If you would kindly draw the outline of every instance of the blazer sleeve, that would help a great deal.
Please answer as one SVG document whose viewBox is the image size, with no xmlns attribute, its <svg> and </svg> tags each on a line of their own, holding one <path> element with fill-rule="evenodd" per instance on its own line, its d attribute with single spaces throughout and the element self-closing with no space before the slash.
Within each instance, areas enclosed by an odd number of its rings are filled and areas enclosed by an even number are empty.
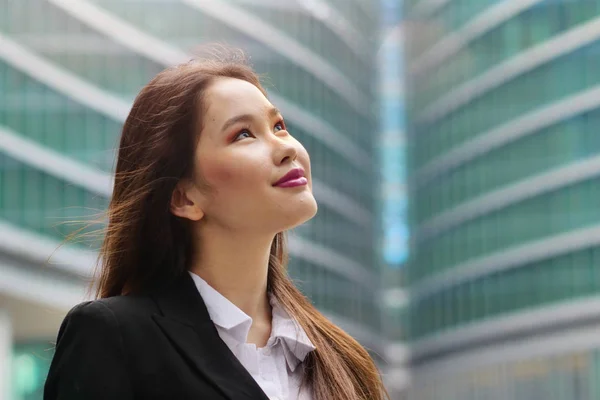
<svg viewBox="0 0 600 400">
<path fill-rule="evenodd" d="M 98 301 L 80 303 L 70 311 L 63 321 L 58 334 L 56 348 L 44 389 L 44 400 L 94 400 L 98 399 L 125 400 L 133 399 L 133 391 L 128 375 L 123 343 L 117 318 L 109 307 Z"/>
</svg>

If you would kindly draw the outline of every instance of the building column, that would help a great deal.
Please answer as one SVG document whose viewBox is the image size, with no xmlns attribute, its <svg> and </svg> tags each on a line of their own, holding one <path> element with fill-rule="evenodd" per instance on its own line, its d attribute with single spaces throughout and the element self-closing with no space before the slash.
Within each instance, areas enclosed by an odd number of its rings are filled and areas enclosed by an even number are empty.
<svg viewBox="0 0 600 400">
<path fill-rule="evenodd" d="M 0 400 L 9 400 L 11 397 L 11 369 L 13 345 L 12 328 L 11 320 L 9 314 L 6 310 L 0 309 Z"/>
</svg>

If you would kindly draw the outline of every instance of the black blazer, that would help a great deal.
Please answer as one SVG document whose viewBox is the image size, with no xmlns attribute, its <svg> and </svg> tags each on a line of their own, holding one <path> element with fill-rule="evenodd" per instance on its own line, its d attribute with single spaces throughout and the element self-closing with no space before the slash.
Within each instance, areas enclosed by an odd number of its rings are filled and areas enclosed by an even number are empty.
<svg viewBox="0 0 600 400">
<path fill-rule="evenodd" d="M 269 400 L 252 377 L 220 338 L 205 305 L 188 273 L 160 293 L 142 296 L 120 296 L 82 303 L 74 307 L 66 316 L 59 330 L 56 348 L 44 390 L 44 400 L 99 400 L 162 399 Z"/>
</svg>

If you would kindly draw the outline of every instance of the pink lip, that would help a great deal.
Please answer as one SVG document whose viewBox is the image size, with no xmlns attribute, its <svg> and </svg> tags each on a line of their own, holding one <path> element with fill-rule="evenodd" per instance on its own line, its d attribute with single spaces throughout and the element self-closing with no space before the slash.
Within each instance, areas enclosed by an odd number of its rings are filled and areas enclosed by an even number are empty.
<svg viewBox="0 0 600 400">
<path fill-rule="evenodd" d="M 308 182 L 305 176 L 304 170 L 300 168 L 295 168 L 290 171 L 286 174 L 273 185 L 275 186 L 285 188 L 294 187 L 299 186 L 306 185 Z"/>
</svg>

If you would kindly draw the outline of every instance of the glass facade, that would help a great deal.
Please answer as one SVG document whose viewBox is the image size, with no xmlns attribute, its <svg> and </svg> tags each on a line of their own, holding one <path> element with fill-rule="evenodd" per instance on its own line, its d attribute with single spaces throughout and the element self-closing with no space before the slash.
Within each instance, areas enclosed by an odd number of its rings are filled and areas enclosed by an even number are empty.
<svg viewBox="0 0 600 400">
<path fill-rule="evenodd" d="M 8 142 L 0 143 L 0 223 L 10 229 L 24 231 L 57 246 L 76 228 L 64 222 L 98 215 L 106 208 L 111 194 L 74 178 L 78 171 L 57 171 L 56 160 L 67 160 L 108 178 L 112 169 L 121 126 L 134 96 L 150 78 L 170 64 L 165 54 L 194 54 L 200 45 L 216 41 L 245 49 L 258 73 L 264 77 L 267 91 L 285 104 L 282 109 L 291 133 L 307 147 L 313 163 L 313 176 L 323 190 L 316 194 L 320 204 L 318 216 L 290 236 L 302 240 L 304 250 L 292 252 L 290 274 L 319 308 L 339 321 L 348 321 L 373 335 L 367 339 L 370 349 L 380 342 L 380 316 L 377 296 L 378 272 L 374 237 L 377 172 L 373 167 L 376 147 L 373 139 L 378 132 L 375 104 L 375 43 L 378 39 L 378 17 L 376 10 L 354 1 L 326 1 L 328 13 L 319 15 L 318 2 L 294 2 L 282 7 L 270 2 L 227 1 L 211 2 L 159 0 L 97 0 L 72 3 L 43 0 L 0 0 L 0 97 L 0 137 L 23 140 L 44 158 L 33 163 L 23 149 L 9 148 Z M 41 398 L 31 368 L 47 368 L 47 364 L 33 365 L 27 356 L 31 338 L 26 343 L 15 337 L 15 399 Z M 31 274 L 53 274 L 77 281 L 77 276 L 32 264 Z M 359 48 L 340 35 L 341 27 L 359 35 L 366 46 Z M 148 39 L 160 44 L 153 55 L 143 45 Z M 88 250 L 89 242 L 70 244 L 74 252 Z M 338 265 L 353 264 L 359 273 L 350 274 Z M 258 33 L 248 31 L 244 21 L 252 21 Z M 303 60 L 290 53 L 290 48 L 302 52 Z M 55 337 L 39 337 L 38 343 L 47 343 Z M 229 18 L 224 18 L 222 10 L 229 10 Z M 349 155 L 353 150 L 363 161 Z M 347 210 L 357 210 L 362 219 Z M 307 258 L 305 252 L 319 253 Z"/>
<path fill-rule="evenodd" d="M 52 358 L 52 351 L 49 343 L 37 342 L 21 342 L 15 346 L 12 364 L 13 377 L 12 378 L 13 385 L 12 390 L 14 399 L 25 400 L 37 400 L 43 398 L 43 388 L 46 377 Z"/>
<path fill-rule="evenodd" d="M 396 400 L 405 394 L 407 383 L 407 370 L 402 352 L 405 348 L 406 334 L 404 320 L 406 316 L 406 294 L 404 286 L 405 264 L 408 248 L 406 173 L 405 122 L 404 117 L 403 30 L 401 23 L 401 2 L 396 0 L 381 0 L 382 42 L 379 52 L 380 76 L 379 89 L 381 136 L 379 145 L 381 193 L 382 240 L 380 245 L 383 265 L 382 278 L 383 319 L 385 332 L 390 343 L 387 353 L 388 369 L 385 375 L 391 397 Z"/>
<path fill-rule="evenodd" d="M 568 399 L 579 400 L 596 399 L 600 394 L 600 353 L 597 349 L 593 351 L 565 354 L 520 361 L 509 362 L 482 367 L 472 371 L 451 374 L 442 378 L 429 380 L 425 388 L 418 393 L 412 393 L 415 397 L 433 400 L 478 400 L 482 399 L 499 400 L 521 400 L 542 399 L 557 400 Z"/>
<path fill-rule="evenodd" d="M 598 397 L 597 343 L 582 351 L 557 355 L 548 347 L 544 356 L 513 363 L 497 363 L 486 369 L 468 367 L 462 375 L 429 367 L 462 359 L 465 354 L 492 359 L 502 353 L 503 344 L 528 341 L 543 343 L 545 338 L 567 329 L 564 315 L 557 312 L 554 319 L 543 316 L 568 305 L 584 329 L 583 315 L 600 317 L 600 311 L 592 306 L 600 293 L 599 247 L 593 232 L 600 225 L 600 172 L 599 97 L 596 92 L 600 87 L 600 35 L 594 29 L 600 22 L 600 0 L 560 0 L 520 2 L 488 0 L 405 1 L 407 58 L 406 73 L 408 86 L 409 212 L 411 243 L 406 279 L 412 290 L 407 322 L 410 344 L 419 350 L 413 355 L 414 383 L 411 394 L 414 399 L 593 399 Z"/>
</svg>

